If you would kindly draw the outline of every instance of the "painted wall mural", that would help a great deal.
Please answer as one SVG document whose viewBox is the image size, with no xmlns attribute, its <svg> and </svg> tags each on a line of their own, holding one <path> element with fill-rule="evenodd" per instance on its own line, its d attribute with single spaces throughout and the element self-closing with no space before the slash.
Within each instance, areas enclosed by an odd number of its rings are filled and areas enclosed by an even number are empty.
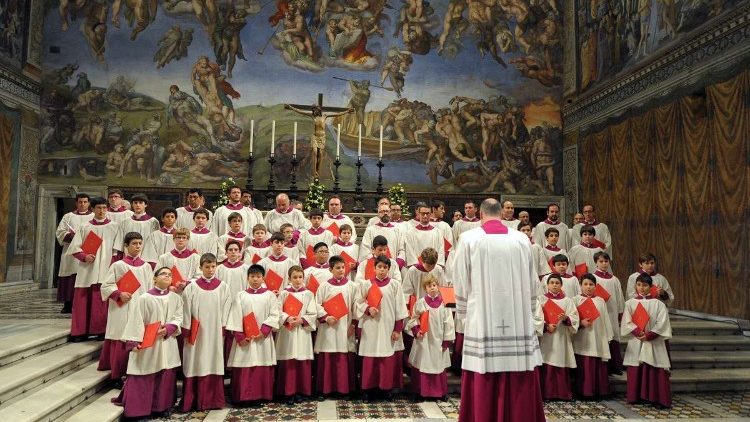
<svg viewBox="0 0 750 422">
<path fill-rule="evenodd" d="M 545 194 L 562 192 L 561 169 L 561 18 L 558 0 L 407 0 L 388 2 L 381 0 L 168 0 L 116 0 L 111 4 L 94 0 L 61 0 L 47 8 L 44 31 L 42 122 L 39 171 L 40 183 L 96 183 L 131 186 L 213 186 L 228 175 L 244 181 L 253 125 L 254 182 L 263 188 L 268 177 L 272 121 L 276 120 L 275 143 L 277 187 L 286 188 L 291 168 L 294 121 L 298 125 L 297 155 L 301 159 L 298 181 L 304 187 L 316 169 L 323 183 L 332 186 L 333 159 L 340 153 L 342 189 L 353 188 L 360 124 L 366 188 L 376 186 L 380 125 L 383 129 L 384 183 L 402 182 L 413 191 L 467 192 L 498 191 L 509 193 Z M 338 124 L 342 126 L 340 146 L 336 142 Z"/>
<path fill-rule="evenodd" d="M 6 64 L 19 68 L 23 65 L 24 58 L 25 38 L 29 8 L 29 0 L 4 0 L 0 2 L 0 61 Z"/>
<path fill-rule="evenodd" d="M 659 50 L 667 48 L 677 40 L 681 40 L 689 36 L 690 32 L 699 27 L 745 0 L 576 0 L 577 41 L 579 64 L 577 73 L 579 92 L 585 91 L 600 82 L 608 79 L 644 60 Z"/>
</svg>

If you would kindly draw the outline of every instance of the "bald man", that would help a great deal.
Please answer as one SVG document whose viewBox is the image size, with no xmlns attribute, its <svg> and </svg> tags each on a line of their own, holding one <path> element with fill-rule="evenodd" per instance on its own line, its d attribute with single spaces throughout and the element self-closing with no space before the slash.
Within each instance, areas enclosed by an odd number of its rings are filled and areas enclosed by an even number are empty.
<svg viewBox="0 0 750 422">
<path fill-rule="evenodd" d="M 339 227 L 347 223 L 352 229 L 352 236 L 350 242 L 356 243 L 357 238 L 357 234 L 355 226 L 351 218 L 342 213 L 342 205 L 341 198 L 335 195 L 328 200 L 328 212 L 324 214 L 322 225 L 326 229 L 334 223 Z"/>
<path fill-rule="evenodd" d="M 302 212 L 291 206 L 289 197 L 286 194 L 282 193 L 276 196 L 276 207 L 268 212 L 265 217 L 265 225 L 269 233 L 275 233 L 280 231 L 280 226 L 286 223 L 291 224 L 295 231 L 308 228 L 310 224 Z"/>
</svg>

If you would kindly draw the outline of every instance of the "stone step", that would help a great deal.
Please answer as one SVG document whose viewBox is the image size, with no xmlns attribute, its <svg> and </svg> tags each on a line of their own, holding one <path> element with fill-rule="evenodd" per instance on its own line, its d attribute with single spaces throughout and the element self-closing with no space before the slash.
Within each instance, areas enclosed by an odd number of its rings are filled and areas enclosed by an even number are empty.
<svg viewBox="0 0 750 422">
<path fill-rule="evenodd" d="M 687 319 L 683 320 L 671 320 L 671 325 L 674 336 L 715 336 L 740 335 L 740 330 L 737 324 L 732 323 L 709 321 L 693 319 Z"/>
<path fill-rule="evenodd" d="M 70 343 L 60 347 L 48 350 L 43 353 L 35 355 L 0 368 L 0 405 L 16 396 L 24 393 L 36 387 L 77 369 L 89 363 L 98 356 L 102 346 L 102 342 L 87 342 L 83 343 Z"/>
<path fill-rule="evenodd" d="M 737 391 L 750 389 L 750 368 L 739 368 L 731 370 L 723 369 L 674 369 L 671 373 L 671 387 L 673 392 L 720 391 Z M 626 391 L 626 375 L 610 375 L 610 385 L 614 392 L 622 392 Z"/>
<path fill-rule="evenodd" d="M 676 369 L 698 369 L 721 368 L 750 368 L 750 351 L 671 351 L 672 366 Z"/>
<path fill-rule="evenodd" d="M 2 339 L 0 343 L 0 367 L 10 364 L 17 361 L 40 353 L 52 348 L 54 348 L 66 343 L 69 332 L 69 321 L 62 324 L 54 324 L 49 326 L 25 324 L 21 323 L 13 324 L 15 331 L 6 335 L 0 332 Z"/>
<path fill-rule="evenodd" d="M 45 422 L 53 421 L 95 394 L 108 382 L 109 372 L 103 372 L 97 371 L 97 361 L 92 363 L 31 393 L 11 402 L 6 405 L 0 405 L 0 421 L 24 422 L 39 421 Z"/>
<path fill-rule="evenodd" d="M 697 335 L 695 336 L 676 336 L 669 340 L 670 344 L 670 350 L 675 351 L 750 351 L 750 338 L 739 335 L 723 335 L 711 336 Z"/>
<path fill-rule="evenodd" d="M 103 393 L 99 393 L 93 396 L 56 420 L 60 422 L 66 421 L 77 422 L 91 421 L 104 422 L 110 422 L 119 420 L 123 412 L 123 408 L 112 404 L 111 399 L 118 396 L 121 390 L 115 389 L 105 389 Z"/>
</svg>

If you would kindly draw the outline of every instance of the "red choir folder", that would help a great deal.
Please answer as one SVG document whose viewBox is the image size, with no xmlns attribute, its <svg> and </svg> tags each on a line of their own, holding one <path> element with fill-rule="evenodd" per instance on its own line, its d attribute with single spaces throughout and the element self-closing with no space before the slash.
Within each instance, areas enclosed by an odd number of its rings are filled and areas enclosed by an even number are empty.
<svg viewBox="0 0 750 422">
<path fill-rule="evenodd" d="M 251 312 L 243 317 L 243 331 L 246 338 L 248 339 L 256 337 L 261 334 L 257 321 L 253 312 Z"/>
<path fill-rule="evenodd" d="M 419 331 L 423 334 L 427 333 L 429 330 L 429 311 L 427 310 L 421 314 L 420 317 L 420 327 Z"/>
<path fill-rule="evenodd" d="M 315 262 L 315 254 L 312 245 L 308 245 L 306 249 L 306 257 L 309 263 L 311 264 Z"/>
<path fill-rule="evenodd" d="M 446 239 L 444 237 L 443 241 L 443 245 L 446 256 L 452 247 L 452 244 Z"/>
<path fill-rule="evenodd" d="M 103 241 L 103 239 L 98 235 L 92 231 L 87 234 L 87 235 L 83 242 L 81 247 L 81 251 L 87 255 L 95 255 L 100 247 Z"/>
<path fill-rule="evenodd" d="M 550 269 L 550 270 L 554 272 L 555 270 L 553 262 L 552 263 L 552 258 L 550 258 L 547 262 Z"/>
<path fill-rule="evenodd" d="M 408 306 L 409 317 L 413 316 L 415 304 L 416 304 L 417 299 L 415 295 L 410 295 L 408 299 L 408 303 L 407 308 Z"/>
<path fill-rule="evenodd" d="M 303 303 L 292 294 L 289 294 L 284 302 L 282 310 L 290 316 L 296 317 L 300 316 L 300 313 L 303 307 Z"/>
<path fill-rule="evenodd" d="M 308 281 L 306 288 L 312 292 L 314 296 L 315 295 L 320 285 L 318 281 L 314 275 L 311 275 Z"/>
<path fill-rule="evenodd" d="M 582 276 L 588 272 L 586 263 L 578 263 L 580 264 L 576 264 L 574 269 L 574 273 L 579 280 Z"/>
<path fill-rule="evenodd" d="M 587 319 L 592 322 L 596 320 L 600 315 L 600 314 L 595 304 L 591 298 L 588 298 L 582 303 L 577 308 L 581 320 Z"/>
<path fill-rule="evenodd" d="M 596 284 L 595 291 L 594 289 L 594 294 L 598 297 L 602 298 L 607 303 L 611 296 L 609 292 L 603 287 L 599 284 Z"/>
<path fill-rule="evenodd" d="M 157 337 L 157 333 L 161 326 L 161 321 L 158 321 L 153 323 L 145 325 L 144 335 L 142 341 L 139 345 L 139 349 L 144 349 L 152 347 L 155 343 Z"/>
<path fill-rule="evenodd" d="M 172 278 L 171 287 L 175 287 L 180 283 L 185 281 L 184 277 L 181 274 L 179 270 L 176 266 L 171 267 Z"/>
<path fill-rule="evenodd" d="M 256 253 L 254 253 L 252 259 L 251 258 L 252 264 L 257 264 L 262 258 Z"/>
<path fill-rule="evenodd" d="M 366 280 L 370 280 L 375 277 L 375 271 L 374 258 L 369 258 L 366 263 L 364 274 Z"/>
<path fill-rule="evenodd" d="M 284 278 L 271 269 L 269 269 L 265 277 L 265 283 L 269 290 L 274 291 L 279 291 L 281 287 Z"/>
<path fill-rule="evenodd" d="M 336 318 L 339 319 L 347 315 L 348 313 L 348 308 L 342 293 L 339 293 L 330 299 L 323 303 L 323 307 L 327 314 Z"/>
<path fill-rule="evenodd" d="M 387 247 L 386 251 L 386 255 L 389 259 L 393 259 L 392 258 L 390 247 Z"/>
<path fill-rule="evenodd" d="M 137 278 L 131 270 L 129 270 L 116 282 L 119 292 L 126 292 L 132 294 L 138 290 L 141 285 Z M 118 306 L 122 306 L 124 303 L 119 300 L 117 302 Z"/>
<path fill-rule="evenodd" d="M 378 285 L 374 282 L 371 282 L 371 285 L 368 291 L 367 298 L 367 302 L 369 307 L 378 308 L 381 302 L 383 296 L 382 291 Z"/>
<path fill-rule="evenodd" d="M 551 299 L 548 299 L 543 307 L 544 319 L 546 324 L 558 324 L 561 317 L 565 315 L 564 310 Z"/>
<path fill-rule="evenodd" d="M 442 298 L 445 305 L 454 304 L 456 303 L 456 300 L 454 287 L 439 287 L 440 293 Z"/>
<path fill-rule="evenodd" d="M 353 258 L 347 253 L 342 251 L 340 256 L 345 260 L 346 268 L 346 274 L 348 275 L 352 268 L 352 264 L 356 264 L 356 260 Z"/>
<path fill-rule="evenodd" d="M 340 232 L 339 227 L 336 222 L 331 223 L 326 229 L 330 231 L 334 236 L 334 237 L 338 238 L 340 236 Z"/>
<path fill-rule="evenodd" d="M 191 321 L 189 338 L 187 340 L 189 344 L 194 345 L 195 345 L 196 340 L 197 338 L 200 325 L 200 321 L 196 318 L 192 318 Z"/>
<path fill-rule="evenodd" d="M 641 303 L 638 303 L 636 308 L 631 317 L 634 324 L 638 327 L 641 332 L 645 332 L 647 324 L 650 318 L 650 316 Z"/>
<path fill-rule="evenodd" d="M 593 246 L 600 248 L 603 250 L 606 249 L 606 244 L 595 238 L 591 241 L 591 242 Z"/>
<path fill-rule="evenodd" d="M 654 285 L 652 285 L 650 289 L 650 297 L 654 298 L 658 298 L 659 295 L 658 286 Z"/>
</svg>

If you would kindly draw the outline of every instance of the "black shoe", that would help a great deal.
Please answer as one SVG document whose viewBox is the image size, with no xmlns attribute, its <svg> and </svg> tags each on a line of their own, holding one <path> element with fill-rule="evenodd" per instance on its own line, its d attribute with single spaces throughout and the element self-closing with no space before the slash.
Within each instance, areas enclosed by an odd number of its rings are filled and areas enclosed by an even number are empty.
<svg viewBox="0 0 750 422">
<path fill-rule="evenodd" d="M 294 398 L 295 402 L 298 403 L 302 403 L 306 401 L 307 399 L 308 398 L 301 395 L 295 395 Z"/>
<path fill-rule="evenodd" d="M 114 379 L 116 380 L 111 380 L 111 384 L 112 388 L 122 390 L 123 386 L 124 388 L 124 384 L 123 380 L 119 379 Z"/>
<path fill-rule="evenodd" d="M 295 397 L 293 396 L 289 396 L 285 398 L 285 402 L 286 404 L 291 406 L 295 404 Z"/>
<path fill-rule="evenodd" d="M 72 302 L 70 302 L 66 301 L 60 313 L 63 314 L 68 314 L 72 313 Z"/>
<path fill-rule="evenodd" d="M 87 340 L 87 336 L 77 336 L 69 335 L 68 337 L 68 341 L 73 343 L 77 343 L 86 341 Z"/>
<path fill-rule="evenodd" d="M 92 339 L 96 341 L 104 341 L 105 339 L 105 335 L 103 334 L 99 334 L 101 335 L 94 335 Z"/>
</svg>

